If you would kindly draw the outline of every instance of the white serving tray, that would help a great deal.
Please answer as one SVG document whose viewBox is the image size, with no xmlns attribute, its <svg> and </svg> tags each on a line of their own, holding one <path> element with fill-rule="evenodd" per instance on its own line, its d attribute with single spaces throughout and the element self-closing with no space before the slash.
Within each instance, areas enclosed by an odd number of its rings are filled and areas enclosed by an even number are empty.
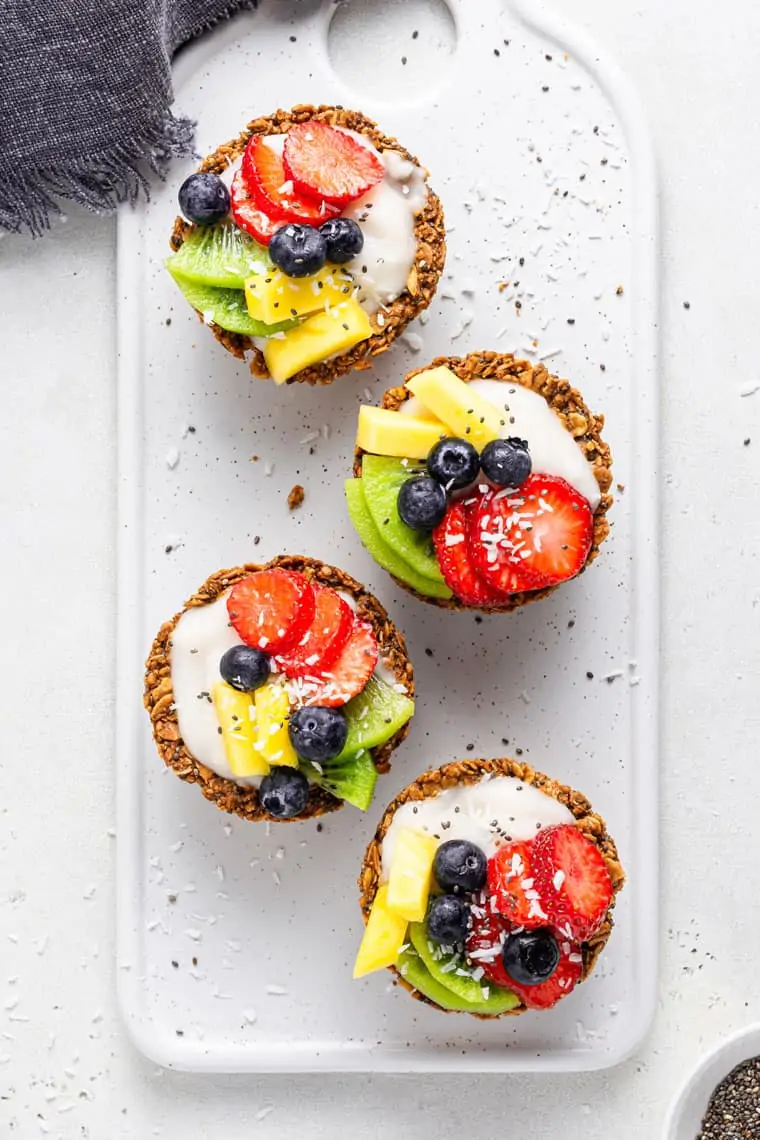
<svg viewBox="0 0 760 1140">
<path fill-rule="evenodd" d="M 255 383 L 199 324 L 162 268 L 183 167 L 144 209 L 122 215 L 119 232 L 119 433 L 120 517 L 117 748 L 119 815 L 118 977 L 123 1013 L 139 1049 L 166 1066 L 205 1071 L 384 1070 L 581 1070 L 613 1065 L 640 1044 L 653 1014 L 657 983 L 658 631 L 658 454 L 656 194 L 652 159 L 638 104 L 616 70 L 601 63 L 594 48 L 527 0 L 378 0 L 331 4 L 262 0 L 258 12 L 241 17 L 182 53 L 176 72 L 178 108 L 197 118 L 201 153 L 234 136 L 249 117 L 305 101 L 356 105 L 421 157 L 444 203 L 450 229 L 448 271 L 426 322 L 366 372 L 321 389 Z M 341 564 L 375 591 L 406 633 L 417 671 L 418 703 L 412 733 L 378 788 L 377 809 L 365 817 L 349 807 L 317 825 L 257 826 L 222 815 L 160 765 L 141 706 L 142 664 L 155 630 L 212 570 L 284 551 L 303 552 Z M 613 534 L 596 566 L 548 600 L 511 617 L 447 616 L 404 595 L 368 557 L 348 525 L 341 484 L 349 470 L 357 407 L 433 356 L 492 347 L 543 358 L 579 385 L 593 409 L 605 411 L 621 491 L 612 513 Z M 487 1023 L 431 1011 L 390 986 L 387 972 L 352 983 L 351 965 L 362 930 L 355 883 L 365 845 L 387 801 L 424 768 L 468 754 L 514 754 L 584 791 L 606 818 L 629 874 L 613 937 L 594 976 L 552 1012 Z M 307 488 L 302 510 L 289 514 L 285 497 L 296 482 Z"/>
</svg>

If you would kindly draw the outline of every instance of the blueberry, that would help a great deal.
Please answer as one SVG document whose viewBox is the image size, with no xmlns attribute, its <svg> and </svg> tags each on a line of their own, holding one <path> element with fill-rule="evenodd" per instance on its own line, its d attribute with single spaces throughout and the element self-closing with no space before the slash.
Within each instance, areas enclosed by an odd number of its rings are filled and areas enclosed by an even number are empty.
<svg viewBox="0 0 760 1140">
<path fill-rule="evenodd" d="M 290 740 L 297 754 L 301 757 L 312 762 L 321 763 L 331 760 L 342 752 L 346 742 L 348 729 L 345 714 L 338 708 L 312 706 L 297 710 L 289 717 L 288 728 Z"/>
<path fill-rule="evenodd" d="M 525 986 L 539 985 L 551 977 L 559 964 L 560 954 L 556 939 L 550 930 L 543 929 L 510 934 L 505 941 L 502 951 L 502 959 L 505 970 L 516 983 Z"/>
<path fill-rule="evenodd" d="M 450 438 L 439 441 L 432 449 L 427 458 L 427 468 L 431 477 L 449 489 L 461 489 L 471 484 L 477 479 L 480 468 L 480 459 L 477 451 L 473 445 L 462 439 Z"/>
<path fill-rule="evenodd" d="M 228 685 L 240 691 L 251 692 L 259 688 L 268 680 L 270 673 L 270 663 L 268 655 L 259 649 L 243 645 L 230 647 L 222 656 L 219 667 L 222 678 Z"/>
<path fill-rule="evenodd" d="M 460 898 L 450 893 L 433 899 L 429 909 L 427 921 L 427 935 L 430 940 L 441 945 L 451 946 L 464 941 L 467 935 L 469 920 L 469 906 Z"/>
<path fill-rule="evenodd" d="M 437 848 L 434 860 L 434 871 L 436 879 L 442 889 L 456 893 L 461 891 L 470 892 L 479 890 L 486 884 L 487 862 L 484 852 L 475 844 L 467 840 L 460 839 L 446 841 Z"/>
<path fill-rule="evenodd" d="M 188 221 L 201 225 L 206 225 L 219 221 L 226 216 L 230 207 L 230 196 L 228 188 L 218 175 L 209 172 L 192 174 L 184 181 L 179 190 L 178 195 L 180 210 Z"/>
<path fill-rule="evenodd" d="M 325 264 L 327 257 L 327 242 L 319 230 L 312 226 L 294 223 L 288 223 L 276 231 L 272 237 L 269 246 L 269 252 L 272 262 L 287 276 L 295 278 L 307 277 L 316 274 Z"/>
<path fill-rule="evenodd" d="M 447 505 L 446 493 L 440 483 L 426 476 L 409 478 L 400 489 L 397 502 L 398 512 L 403 522 L 413 530 L 425 532 L 432 531 L 444 518 Z"/>
<path fill-rule="evenodd" d="M 285 766 L 274 766 L 262 780 L 259 790 L 259 799 L 262 807 L 271 816 L 278 819 L 288 819 L 300 814 L 306 806 L 309 795 L 309 784 L 305 775 L 298 769 Z"/>
<path fill-rule="evenodd" d="M 326 242 L 328 261 L 339 264 L 347 262 L 360 253 L 364 244 L 364 235 L 359 225 L 352 219 L 341 217 L 326 221 L 320 227 L 320 231 Z"/>
<path fill-rule="evenodd" d="M 487 478 L 496 485 L 517 488 L 528 478 L 533 468 L 527 442 L 513 437 L 505 440 L 497 439 L 487 444 L 483 450 L 480 459 L 482 469 Z"/>
</svg>

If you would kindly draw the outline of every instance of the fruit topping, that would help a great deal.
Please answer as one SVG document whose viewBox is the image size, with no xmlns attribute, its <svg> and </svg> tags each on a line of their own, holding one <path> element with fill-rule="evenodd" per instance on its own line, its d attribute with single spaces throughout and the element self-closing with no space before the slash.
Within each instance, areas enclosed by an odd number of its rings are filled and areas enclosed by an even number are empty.
<svg viewBox="0 0 760 1140">
<path fill-rule="evenodd" d="M 533 847 L 532 843 L 520 841 L 504 844 L 488 862 L 488 893 L 494 909 L 514 926 L 534 928 L 546 923 L 548 917 L 543 907 L 536 886 L 531 862 Z"/>
<path fill-rule="evenodd" d="M 476 844 L 464 839 L 447 840 L 438 847 L 434 862 L 434 874 L 439 885 L 444 891 L 456 893 L 478 891 L 485 885 L 487 874 L 487 861 L 484 852 Z"/>
<path fill-rule="evenodd" d="M 178 193 L 180 210 L 187 220 L 198 225 L 206 225 L 220 221 L 228 213 L 230 206 L 230 194 L 225 184 L 218 175 L 207 172 L 191 174 L 182 184 Z"/>
<path fill-rule="evenodd" d="M 174 259 L 170 257 L 167 261 L 167 268 L 188 303 L 201 314 L 207 324 L 213 323 L 226 330 L 248 336 L 270 336 L 294 326 L 295 321 L 287 321 L 272 325 L 266 324 L 252 318 L 246 306 L 245 295 L 242 289 L 224 288 L 213 287 L 184 277 Z"/>
<path fill-rule="evenodd" d="M 290 710 L 290 700 L 286 689 L 280 684 L 268 684 L 256 690 L 254 699 L 257 733 L 257 750 L 270 766 L 277 765 L 281 766 L 298 767 L 298 758 L 290 740 L 288 728 L 288 721 Z"/>
<path fill-rule="evenodd" d="M 532 463 L 527 442 L 514 437 L 492 441 L 485 446 L 480 458 L 480 463 L 484 474 L 490 482 L 498 486 L 516 488 L 522 485 L 531 473 Z"/>
<path fill-rule="evenodd" d="M 536 1009 L 547 1009 L 552 1007 L 562 998 L 572 991 L 581 978 L 582 972 L 582 955 L 578 946 L 566 941 L 559 941 L 559 962 L 550 977 L 546 980 L 531 984 L 518 983 L 512 976 L 508 978 L 508 987 L 516 993 L 527 1008 Z M 527 937 L 526 934 L 512 937 Z"/>
<path fill-rule="evenodd" d="M 413 530 L 428 533 L 434 530 L 445 516 L 447 503 L 445 490 L 437 481 L 427 476 L 418 476 L 406 480 L 399 491 L 397 505 L 398 513 L 402 521 Z"/>
<path fill-rule="evenodd" d="M 451 591 L 443 581 L 434 556 L 428 558 L 431 576 L 425 577 L 413 568 L 402 555 L 401 548 L 394 543 L 390 534 L 382 535 L 369 507 L 365 491 L 365 479 L 349 478 L 344 485 L 349 516 L 361 542 L 380 566 L 424 596 L 447 598 L 451 597 Z M 416 533 L 407 529 L 406 533 L 412 535 Z"/>
<path fill-rule="evenodd" d="M 244 643 L 272 654 L 284 653 L 299 644 L 313 620 L 315 611 L 315 593 L 311 585 L 303 575 L 279 568 L 259 570 L 238 581 L 233 587 L 227 599 L 227 608 L 231 623 Z"/>
<path fill-rule="evenodd" d="M 369 915 L 361 944 L 356 959 L 353 974 L 355 979 L 388 966 L 395 964 L 406 937 L 408 923 L 406 919 L 388 907 L 388 884 L 382 884 L 378 889 Z"/>
<path fill-rule="evenodd" d="M 501 411 L 490 402 L 470 389 L 469 385 L 460 379 L 446 366 L 439 366 L 420 373 L 406 382 L 406 386 L 420 401 L 458 437 L 464 438 L 480 450 L 489 442 L 499 437 L 506 423 L 506 412 Z"/>
<path fill-rule="evenodd" d="M 382 745 L 393 736 L 407 723 L 414 713 L 414 702 L 409 696 L 374 675 L 369 678 L 365 689 L 350 701 L 344 709 L 348 728 L 348 734 L 343 754 L 347 756 Z"/>
<path fill-rule="evenodd" d="M 343 206 L 360 197 L 381 181 L 384 175 L 384 165 L 374 153 L 351 136 L 321 121 L 308 121 L 293 126 L 286 135 L 283 158 L 286 173 L 300 193 Z"/>
<path fill-rule="evenodd" d="M 322 201 L 315 201 L 313 197 L 304 198 L 297 191 L 286 175 L 281 154 L 267 142 L 264 136 L 256 135 L 250 139 L 243 156 L 242 169 L 246 184 L 257 206 L 273 220 L 290 221 L 317 225 L 336 212 L 335 208 Z"/>
<path fill-rule="evenodd" d="M 306 806 L 309 795 L 309 784 L 305 775 L 296 768 L 284 767 L 275 767 L 263 779 L 259 789 L 259 798 L 262 808 L 275 819 L 289 819 L 300 814 Z"/>
<path fill-rule="evenodd" d="M 476 569 L 496 587 L 508 593 L 553 585 L 576 576 L 585 564 L 591 545 L 593 530 L 593 517 L 588 501 L 559 476 L 530 475 L 518 491 L 489 491 L 482 497 L 474 515 L 471 548 Z"/>
<path fill-rule="evenodd" d="M 323 674 L 308 677 L 298 682 L 300 689 L 297 693 L 304 705 L 311 706 L 341 707 L 364 690 L 375 668 L 378 658 L 378 645 L 372 626 L 355 618 L 354 624 L 347 642 L 335 661 Z"/>
<path fill-rule="evenodd" d="M 433 837 L 406 827 L 398 834 L 390 866 L 388 880 L 388 907 L 411 922 L 421 922 L 426 914 L 432 878 L 433 863 L 438 843 Z"/>
<path fill-rule="evenodd" d="M 277 667 L 289 677 L 311 676 L 323 674 L 333 663 L 345 645 L 353 627 L 354 616 L 350 606 L 335 590 L 324 586 L 314 585 L 315 599 L 315 609 L 312 623 L 300 643 L 286 653 L 278 656 Z"/>
<path fill-rule="evenodd" d="M 325 264 L 327 257 L 327 244 L 321 232 L 313 226 L 290 222 L 279 228 L 270 240 L 269 251 L 272 262 L 290 278 L 302 278 L 311 276 L 319 272 Z"/>
<path fill-rule="evenodd" d="M 372 802 L 378 775 L 370 751 L 363 750 L 351 755 L 345 753 L 334 761 L 327 762 L 318 768 L 311 764 L 306 765 L 310 780 L 332 792 L 336 797 L 364 811 L 368 809 Z"/>
<path fill-rule="evenodd" d="M 336 264 L 343 264 L 355 257 L 362 251 L 364 244 L 364 236 L 361 228 L 356 221 L 350 218 L 340 217 L 324 222 L 320 227 L 320 231 L 325 239 L 327 246 L 327 260 Z"/>
<path fill-rule="evenodd" d="M 272 219 L 263 211 L 259 208 L 248 190 L 241 167 L 234 175 L 231 188 L 230 197 L 232 215 L 237 225 L 247 232 L 262 245 L 267 246 L 273 236 L 281 226 L 281 221 Z"/>
<path fill-rule="evenodd" d="M 490 899 L 480 896 L 471 906 L 471 923 L 465 943 L 466 958 L 471 967 L 482 968 L 486 979 L 495 985 L 510 988 L 511 981 L 504 967 L 502 959 L 502 948 L 509 929 L 509 924 L 498 914 L 494 912 Z"/>
<path fill-rule="evenodd" d="M 295 710 L 290 717 L 288 727 L 290 740 L 298 756 L 311 762 L 320 764 L 339 756 L 344 748 L 347 736 L 347 727 L 345 715 L 340 709 L 334 708 L 312 706 Z"/>
<path fill-rule="evenodd" d="M 467 935 L 470 911 L 469 907 L 462 898 L 452 893 L 434 897 L 430 905 L 427 920 L 427 936 L 431 942 L 446 946 L 453 946 L 464 942 Z"/>
<path fill-rule="evenodd" d="M 224 681 L 233 688 L 242 692 L 251 692 L 257 689 L 270 678 L 270 659 L 262 650 L 246 645 L 232 647 L 225 652 L 220 661 L 220 673 Z"/>
<path fill-rule="evenodd" d="M 516 932 L 509 934 L 504 943 L 502 951 L 502 958 L 505 969 L 511 981 L 530 988 L 548 980 L 556 970 L 560 960 L 559 946 L 553 933 L 545 928 L 540 930 Z"/>
<path fill-rule="evenodd" d="M 443 585 L 443 579 L 436 560 L 430 533 L 411 529 L 400 517 L 398 507 L 399 492 L 411 476 L 424 475 L 424 468 L 420 465 L 391 457 L 366 454 L 362 460 L 362 478 L 357 481 L 362 488 L 371 515 L 382 537 L 414 571 Z"/>
<path fill-rule="evenodd" d="M 349 298 L 337 306 L 310 317 L 281 336 L 268 339 L 262 351 L 270 374 L 275 383 L 283 383 L 304 368 L 318 363 L 335 354 L 341 354 L 372 335 L 372 327 L 368 315 L 356 300 Z"/>
<path fill-rule="evenodd" d="M 467 487 L 477 479 L 480 468 L 480 458 L 474 446 L 466 440 L 455 438 L 450 438 L 438 441 L 427 456 L 427 468 L 431 477 L 444 486 L 447 491 Z"/>
<path fill-rule="evenodd" d="M 211 697 L 219 724 L 226 757 L 233 776 L 242 777 L 265 774 L 269 771 L 269 765 L 257 748 L 257 734 L 253 716 L 253 702 L 249 694 L 238 691 L 224 682 L 218 682 L 212 686 Z"/>
<path fill-rule="evenodd" d="M 412 459 L 425 459 L 434 445 L 447 433 L 447 429 L 438 421 L 403 415 L 389 409 L 361 405 L 359 412 L 356 445 L 364 451 L 383 457 L 394 457 Z"/>
<path fill-rule="evenodd" d="M 479 606 L 500 606 L 505 604 L 508 598 L 478 574 L 473 565 L 468 538 L 470 527 L 470 520 L 474 507 L 472 503 L 459 501 L 450 505 L 443 520 L 432 534 L 439 567 L 447 584 L 459 600 L 466 605 Z"/>
<path fill-rule="evenodd" d="M 473 978 L 464 978 L 450 965 L 446 972 L 430 953 L 425 962 L 415 948 L 408 946 L 399 954 L 398 967 L 407 984 L 445 1010 L 466 1012 L 493 1017 L 508 1011 L 520 1004 L 520 999 L 509 990 L 476 983 Z M 480 989 L 480 997 L 472 1001 L 459 992 L 465 989 L 472 994 L 471 986 Z M 411 934 L 414 938 L 417 928 L 413 926 Z M 454 960 L 448 959 L 447 964 Z"/>
<path fill-rule="evenodd" d="M 280 269 L 261 267 L 257 272 L 246 279 L 244 285 L 248 310 L 252 318 L 266 322 L 274 322 L 302 317 L 320 311 L 335 307 L 353 296 L 354 284 L 349 274 L 330 266 L 326 266 L 315 275 L 299 279 L 287 276 Z"/>
<path fill-rule="evenodd" d="M 190 229 L 185 235 L 181 247 L 167 260 L 167 268 L 189 281 L 204 285 L 237 290 L 243 289 L 245 280 L 253 273 L 266 271 L 269 261 L 267 249 L 235 225 L 228 222 Z M 274 316 L 273 321 L 282 320 L 282 316 Z"/>
<path fill-rule="evenodd" d="M 605 917 L 613 895 L 612 882 L 603 857 L 597 846 L 572 824 L 552 826 L 543 830 L 535 838 L 532 862 L 536 885 L 552 925 L 561 933 L 580 941 L 585 941 L 597 933 Z"/>
</svg>

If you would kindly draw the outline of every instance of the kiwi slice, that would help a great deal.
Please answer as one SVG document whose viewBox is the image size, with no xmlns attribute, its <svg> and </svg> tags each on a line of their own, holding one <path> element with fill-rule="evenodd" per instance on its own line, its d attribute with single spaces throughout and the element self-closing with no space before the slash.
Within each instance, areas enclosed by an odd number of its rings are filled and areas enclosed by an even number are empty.
<svg viewBox="0 0 760 1140">
<path fill-rule="evenodd" d="M 347 480 L 345 489 L 349 514 L 353 525 L 361 541 L 376 562 L 387 571 L 422 595 L 447 599 L 452 597 L 452 591 L 442 582 L 418 574 L 382 537 L 369 511 L 364 492 L 364 478 Z"/>
<path fill-rule="evenodd" d="M 373 674 L 362 692 L 347 703 L 344 708 L 348 731 L 346 744 L 336 763 L 359 752 L 384 744 L 410 719 L 414 712 L 414 700 L 396 690 Z"/>
<path fill-rule="evenodd" d="M 351 755 L 343 755 L 335 760 L 320 765 L 321 771 L 309 762 L 302 761 L 300 766 L 310 781 L 324 787 L 340 799 L 364 811 L 371 805 L 377 780 L 378 774 L 369 751 L 364 750 Z"/>
<path fill-rule="evenodd" d="M 487 999 L 484 995 L 484 990 L 489 992 L 494 988 L 486 981 L 481 983 L 471 977 L 458 974 L 451 964 L 454 960 L 458 965 L 463 961 L 460 953 L 456 952 L 436 958 L 428 940 L 424 923 L 412 923 L 409 929 L 409 937 L 414 948 L 431 976 L 453 994 L 472 1004 L 480 1003 Z"/>
<path fill-rule="evenodd" d="M 189 304 L 199 312 L 207 322 L 211 322 L 228 331 L 248 336 L 266 337 L 294 326 L 298 321 L 291 320 L 273 325 L 269 325 L 253 319 L 249 315 L 243 290 L 223 288 L 202 284 L 185 277 L 174 268 L 170 260 L 166 265 Z"/>
<path fill-rule="evenodd" d="M 199 226 L 189 231 L 180 249 L 167 259 L 167 267 L 173 275 L 177 274 L 186 280 L 210 286 L 243 290 L 245 279 L 252 275 L 273 268 L 267 249 L 235 225 L 226 222 L 215 225 Z"/>
<path fill-rule="evenodd" d="M 398 513 L 397 502 L 399 492 L 404 483 L 413 476 L 423 474 L 426 470 L 424 466 L 392 457 L 364 454 L 362 461 L 362 478 L 367 506 L 382 538 L 416 573 L 435 582 L 443 583 L 443 578 L 439 567 L 430 535 L 413 530 L 402 521 Z"/>
<path fill-rule="evenodd" d="M 470 1002 L 455 994 L 433 977 L 416 951 L 411 946 L 403 950 L 398 959 L 397 966 L 407 982 L 422 994 L 444 1009 L 452 1011 L 467 1012 L 494 1016 L 508 1011 L 519 1005 L 519 999 L 510 991 L 497 987 L 491 987 L 488 997 L 475 1002 Z"/>
</svg>

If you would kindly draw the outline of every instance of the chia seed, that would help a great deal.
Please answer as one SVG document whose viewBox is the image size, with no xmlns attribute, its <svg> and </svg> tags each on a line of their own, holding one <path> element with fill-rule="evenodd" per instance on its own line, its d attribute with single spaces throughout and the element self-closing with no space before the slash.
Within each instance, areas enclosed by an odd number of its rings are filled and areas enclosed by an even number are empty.
<svg viewBox="0 0 760 1140">
<path fill-rule="evenodd" d="M 738 1065 L 717 1087 L 711 1097 L 696 1140 L 757 1140 L 760 1135 L 760 1056 Z"/>
</svg>

